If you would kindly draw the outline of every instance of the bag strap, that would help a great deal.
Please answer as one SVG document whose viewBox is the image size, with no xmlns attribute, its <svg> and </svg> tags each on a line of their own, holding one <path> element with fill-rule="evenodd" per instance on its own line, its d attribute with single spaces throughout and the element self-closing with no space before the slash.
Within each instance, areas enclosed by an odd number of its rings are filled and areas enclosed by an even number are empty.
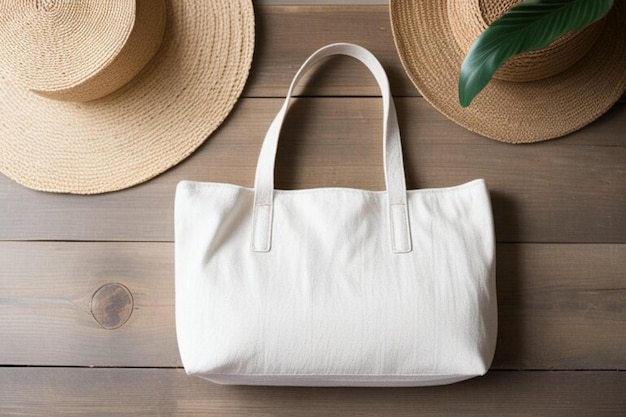
<svg viewBox="0 0 626 417">
<path fill-rule="evenodd" d="M 333 55 L 346 55 L 357 59 L 368 67 L 378 82 L 383 98 L 384 121 L 383 138 L 384 170 L 388 202 L 391 248 L 394 253 L 404 253 L 412 251 L 406 197 L 406 187 L 401 145 L 396 112 L 391 95 L 388 79 L 382 66 L 372 53 L 356 44 L 338 43 L 326 46 L 313 53 L 305 62 L 296 74 L 289 89 L 284 103 L 268 130 L 261 149 L 256 170 L 255 185 L 255 199 L 253 213 L 253 235 L 251 249 L 256 252 L 267 252 L 271 249 L 273 209 L 274 175 L 275 159 L 280 132 L 295 87 L 301 78 L 311 67 L 324 58 Z"/>
</svg>

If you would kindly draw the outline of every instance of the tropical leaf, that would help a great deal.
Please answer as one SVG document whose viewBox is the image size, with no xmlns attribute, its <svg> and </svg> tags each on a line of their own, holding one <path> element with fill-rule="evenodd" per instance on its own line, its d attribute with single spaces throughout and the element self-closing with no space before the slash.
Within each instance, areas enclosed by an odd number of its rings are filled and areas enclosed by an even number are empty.
<svg viewBox="0 0 626 417">
<path fill-rule="evenodd" d="M 467 107 L 473 99 L 488 83 L 494 74 L 503 63 L 514 56 L 525 52 L 544 48 L 565 33 L 585 27 L 605 16 L 613 5 L 613 0 L 525 0 L 524 2 L 512 8 L 487 28 L 478 38 L 471 48 L 462 64 L 459 81 L 459 98 L 461 106 Z"/>
</svg>

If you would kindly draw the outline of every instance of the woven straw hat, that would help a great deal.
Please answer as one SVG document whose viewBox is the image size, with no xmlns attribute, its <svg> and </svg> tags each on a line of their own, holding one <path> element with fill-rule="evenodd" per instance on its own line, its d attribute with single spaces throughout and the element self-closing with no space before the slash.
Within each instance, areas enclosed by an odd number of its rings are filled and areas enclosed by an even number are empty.
<svg viewBox="0 0 626 417">
<path fill-rule="evenodd" d="M 458 78 L 462 61 L 473 42 L 487 26 L 520 0 L 390 0 L 390 11 L 394 40 L 405 70 L 425 99 L 454 122 L 486 137 L 510 143 L 528 143 L 559 137 L 581 128 L 605 113 L 621 96 L 626 88 L 626 1 L 618 0 L 606 18 L 584 29 L 564 36 L 543 50 L 523 54 L 506 63 L 468 108 L 461 108 L 458 98 Z"/>
<path fill-rule="evenodd" d="M 119 190 L 144 182 L 173 166 L 191 154 L 224 120 L 240 95 L 248 75 L 254 47 L 254 16 L 251 0 L 22 0 L 0 0 L 0 150 L 0 171 L 24 186 L 42 191 L 90 194 Z"/>
</svg>

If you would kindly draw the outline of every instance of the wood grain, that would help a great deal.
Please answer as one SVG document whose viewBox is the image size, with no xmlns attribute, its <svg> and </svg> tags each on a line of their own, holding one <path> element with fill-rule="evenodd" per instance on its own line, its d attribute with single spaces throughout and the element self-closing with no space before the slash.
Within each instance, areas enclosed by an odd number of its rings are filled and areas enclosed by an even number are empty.
<svg viewBox="0 0 626 417">
<path fill-rule="evenodd" d="M 84 366 L 167 366 L 180 364 L 175 337 L 174 309 L 173 244 L 75 243 L 0 243 L 0 335 L 0 364 Z M 104 329 L 92 314 L 92 296 L 108 283 L 122 283 L 131 293 L 133 300 L 133 310 L 125 324 L 114 330 Z"/>
<path fill-rule="evenodd" d="M 179 369 L 95 369 L 7 368 L 0 370 L 0 387 L 0 414 L 7 417 L 28 416 L 186 416 L 339 416 L 343 417 L 370 416 L 536 416 L 559 417 L 582 416 L 603 417 L 623 415 L 626 404 L 626 372 L 504 372 L 492 371 L 483 377 L 444 387 L 412 388 L 315 388 L 222 386 L 187 376 Z"/>
<path fill-rule="evenodd" d="M 175 334 L 174 309 L 173 245 L 169 243 L 121 243 L 5 242 L 0 244 L 0 346 L 0 364 L 74 366 L 180 366 Z M 626 268 L 626 245 L 499 244 L 498 249 L 499 338 L 494 367 L 500 369 L 626 369 L 626 290 L 623 272 Z M 106 283 L 120 283 L 129 289 L 134 301 L 134 309 L 127 322 L 117 329 L 107 330 L 96 321 L 90 310 L 92 295 Z"/>
<path fill-rule="evenodd" d="M 394 94 L 400 96 L 419 96 L 418 92 L 405 74 L 393 42 L 387 6 L 367 6 L 340 5 L 336 6 L 276 6 L 256 7 L 256 47 L 251 72 L 243 94 L 247 97 L 283 97 L 295 72 L 309 55 L 326 44 L 338 42 L 347 42 L 359 44 L 374 53 L 386 69 Z M 296 95 L 355 96 L 379 95 L 379 90 L 368 70 L 362 65 L 351 59 L 333 58 L 324 64 L 324 71 L 304 77 L 300 87 L 296 91 Z"/>
<path fill-rule="evenodd" d="M 256 6 L 256 48 L 251 72 L 243 95 L 247 97 L 283 97 L 295 72 L 306 58 L 313 52 L 324 45 L 337 42 L 351 42 L 365 47 L 374 53 L 384 66 L 389 77 L 393 94 L 398 97 L 421 95 L 406 75 L 394 44 L 387 5 L 351 5 L 334 3 L 334 5 Z M 305 77 L 301 87 L 296 89 L 296 95 L 335 96 L 378 96 L 379 91 L 370 74 L 363 65 L 346 58 L 332 58 L 330 62 L 324 63 L 323 71 Z M 619 101 L 626 102 L 626 95 Z"/>
<path fill-rule="evenodd" d="M 626 245 L 574 245 L 552 244 L 532 245 L 502 244 L 497 246 L 497 275 L 499 318 L 499 334 L 494 367 L 508 369 L 626 369 L 626 249 Z"/>
<path fill-rule="evenodd" d="M 626 105 L 618 105 L 604 118 L 567 138 L 528 146 L 513 146 L 482 138 L 448 121 L 420 98 L 397 99 L 408 186 L 412 188 L 440 187 L 458 184 L 479 177 L 485 178 L 492 192 L 497 237 L 500 242 L 582 242 L 626 243 L 626 147 L 622 134 L 626 127 Z M 190 158 L 152 181 L 120 192 L 94 196 L 57 195 L 29 190 L 0 175 L 0 240 L 74 240 L 171 241 L 173 237 L 173 204 L 176 183 L 182 179 L 232 183 L 253 187 L 254 169 L 265 130 L 281 103 L 281 99 L 245 99 L 237 107 L 231 119 Z M 383 189 L 381 137 L 381 102 L 374 98 L 312 98 L 296 100 L 284 128 L 277 163 L 277 188 L 302 188 L 326 186 L 339 186 L 372 189 Z"/>
</svg>

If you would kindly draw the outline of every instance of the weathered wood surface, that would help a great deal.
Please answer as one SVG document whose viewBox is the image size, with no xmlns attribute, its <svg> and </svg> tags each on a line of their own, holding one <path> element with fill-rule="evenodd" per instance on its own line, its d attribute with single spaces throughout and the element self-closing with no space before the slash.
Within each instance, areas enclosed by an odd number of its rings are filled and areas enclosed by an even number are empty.
<svg viewBox="0 0 626 417">
<path fill-rule="evenodd" d="M 112 369 L 0 368 L 0 385 L 7 388 L 0 391 L 0 415 L 8 417 L 101 416 L 253 416 L 339 416 L 343 417 L 382 416 L 388 417 L 439 416 L 470 416 L 597 417 L 620 416 L 626 407 L 626 372 L 521 372 L 493 371 L 484 377 L 449 386 L 421 388 L 311 388 L 219 386 L 196 378 L 188 377 L 180 369 Z"/>
<path fill-rule="evenodd" d="M 449 121 L 420 98 L 396 99 L 400 120 L 408 187 L 413 188 L 440 187 L 458 184 L 479 177 L 486 178 L 492 193 L 498 241 L 507 242 L 581 242 L 626 243 L 626 143 L 622 136 L 626 128 L 626 104 L 615 106 L 608 115 L 590 126 L 566 138 L 528 146 L 512 146 L 479 137 Z M 244 99 L 222 128 L 187 160 L 153 180 L 139 186 L 118 192 L 94 196 L 57 195 L 29 190 L 0 175 L 0 240 L 84 240 L 173 241 L 173 204 L 176 183 L 183 179 L 232 183 L 253 187 L 254 171 L 261 143 L 268 125 L 282 103 L 282 99 Z M 340 186 L 373 189 L 383 189 L 381 103 L 379 98 L 312 98 L 295 101 L 282 134 L 277 163 L 277 188 L 301 188 L 327 186 Z"/>
<path fill-rule="evenodd" d="M 295 6 L 256 6 L 256 47 L 253 66 L 244 94 L 248 97 L 282 97 L 296 70 L 312 52 L 327 44 L 337 42 L 349 42 L 361 45 L 372 51 L 382 63 L 389 77 L 394 96 L 420 96 L 419 92 L 405 74 L 394 44 L 387 5 L 369 6 L 365 7 L 353 5 L 334 5 L 330 14 L 328 6 L 303 5 Z M 296 89 L 296 95 L 348 96 L 379 95 L 378 87 L 369 81 L 370 75 L 366 68 L 347 59 L 334 59 L 324 64 L 324 71 L 306 76 L 301 87 Z M 626 96 L 619 101 L 626 102 Z"/>
<path fill-rule="evenodd" d="M 257 43 L 252 71 L 241 100 L 225 123 L 192 157 L 152 181 L 124 191 L 96 196 L 55 195 L 28 190 L 0 175 L 0 416 L 280 415 L 403 416 L 424 415 L 531 416 L 622 416 L 626 407 L 626 279 L 626 102 L 624 98 L 599 120 L 566 138 L 528 146 L 512 146 L 481 138 L 446 119 L 421 98 L 404 73 L 393 44 L 386 6 L 328 6 L 268 7 L 256 7 Z M 330 42 L 356 42 L 377 54 L 388 72 L 399 113 L 408 186 L 412 188 L 444 187 L 480 177 L 487 179 L 492 195 L 498 244 L 499 336 L 493 368 L 486 377 L 445 387 L 413 389 L 319 389 L 223 387 L 185 376 L 180 367 L 174 324 L 173 202 L 176 183 L 183 179 L 252 185 L 260 144 L 297 68 L 312 51 Z M 277 187 L 289 189 L 328 186 L 382 189 L 381 105 L 378 88 L 366 69 L 352 59 L 333 59 L 302 83 L 283 132 L 277 163 Z"/>
<path fill-rule="evenodd" d="M 330 14 L 326 6 L 300 6 L 298 7 L 257 7 L 256 23 L 257 27 L 257 45 L 255 52 L 253 68 L 243 95 L 250 97 L 283 97 L 295 72 L 311 53 L 326 44 L 338 42 L 350 42 L 364 46 L 374 53 L 384 66 L 392 86 L 392 93 L 397 96 L 419 96 L 419 93 L 405 74 L 394 45 L 387 6 L 335 6 Z M 296 94 L 331 96 L 348 96 L 379 95 L 378 85 L 370 81 L 372 76 L 364 66 L 357 64 L 350 59 L 334 59 L 330 62 L 324 63 L 324 71 L 305 76 L 301 87 L 297 88 Z"/>
<path fill-rule="evenodd" d="M 149 367 L 180 366 L 175 334 L 173 245 L 169 243 L 133 243 L 111 242 L 76 243 L 58 242 L 0 242 L 0 340 L 0 363 L 19 365 L 94 366 L 136 366 Z M 500 330 L 494 369 L 626 369 L 626 292 L 623 273 L 626 269 L 626 245 L 499 244 L 497 250 L 498 265 L 497 274 Z M 112 286 L 120 295 L 99 306 L 100 315 L 94 315 L 93 295 L 106 283 L 123 285 L 131 294 L 134 307 L 127 322 L 114 330 L 107 330 L 103 323 L 119 324 L 126 316 L 129 303 L 123 290 Z"/>
</svg>

